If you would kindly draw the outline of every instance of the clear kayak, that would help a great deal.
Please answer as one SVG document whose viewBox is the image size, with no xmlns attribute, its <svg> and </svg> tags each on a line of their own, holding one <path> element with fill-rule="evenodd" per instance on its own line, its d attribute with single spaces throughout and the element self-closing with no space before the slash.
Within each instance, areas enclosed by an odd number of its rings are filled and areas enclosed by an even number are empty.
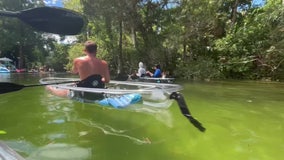
<svg viewBox="0 0 284 160">
<path fill-rule="evenodd" d="M 111 81 L 106 85 L 106 89 L 102 88 L 92 88 L 76 87 L 75 83 L 80 79 L 71 78 L 47 77 L 49 78 L 44 78 L 40 80 L 40 84 L 50 85 L 58 89 L 63 89 L 68 90 L 72 93 L 71 98 L 83 102 L 91 103 L 95 103 L 99 104 L 103 106 L 111 106 L 117 108 L 121 108 L 126 107 L 137 104 L 138 105 L 144 105 L 152 107 L 166 108 L 170 107 L 173 101 L 172 99 L 169 99 L 170 93 L 177 92 L 182 90 L 181 86 L 177 84 L 157 83 L 140 82 L 126 81 Z M 92 93 L 94 95 L 91 99 L 89 95 L 87 99 L 79 95 L 83 94 L 88 94 Z M 98 94 L 101 94 L 100 98 L 98 98 Z M 79 92 L 82 94 L 75 94 Z"/>
<path fill-rule="evenodd" d="M 146 77 L 141 77 L 136 80 L 137 81 L 144 82 L 159 83 L 174 83 L 175 78 L 160 78 Z"/>
<path fill-rule="evenodd" d="M 199 121 L 194 118 L 190 112 L 183 96 L 180 92 L 183 88 L 178 84 L 164 83 L 137 82 L 135 81 L 110 81 L 110 83 L 106 84 L 106 88 L 90 88 L 76 87 L 76 82 L 79 82 L 79 79 L 75 78 L 70 78 L 48 77 L 40 80 L 41 85 L 48 85 L 58 89 L 67 90 L 71 93 L 73 93 L 69 96 L 73 99 L 78 100 L 82 102 L 92 103 L 96 103 L 102 106 L 110 106 L 116 108 L 129 108 L 142 106 L 145 107 L 145 106 L 160 109 L 169 108 L 172 104 L 173 100 L 176 100 L 182 114 L 198 129 L 202 132 L 206 130 Z M 86 99 L 81 97 L 85 94 L 89 94 L 95 97 Z"/>
</svg>

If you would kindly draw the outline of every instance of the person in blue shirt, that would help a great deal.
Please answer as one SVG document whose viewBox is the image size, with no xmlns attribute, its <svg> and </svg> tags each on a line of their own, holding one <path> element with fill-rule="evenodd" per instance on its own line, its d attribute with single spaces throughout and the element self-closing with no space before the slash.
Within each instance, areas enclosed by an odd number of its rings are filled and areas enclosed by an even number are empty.
<svg viewBox="0 0 284 160">
<path fill-rule="evenodd" d="M 146 72 L 147 75 L 150 75 L 150 77 L 157 78 L 163 77 L 162 76 L 162 72 L 159 64 L 158 64 L 153 68 L 155 69 L 154 73 L 152 73 L 149 71 Z"/>
</svg>

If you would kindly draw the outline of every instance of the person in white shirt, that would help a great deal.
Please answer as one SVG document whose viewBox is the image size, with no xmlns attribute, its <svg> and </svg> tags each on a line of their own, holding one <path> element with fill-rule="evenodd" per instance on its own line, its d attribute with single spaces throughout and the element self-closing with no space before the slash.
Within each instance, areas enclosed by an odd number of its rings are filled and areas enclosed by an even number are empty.
<svg viewBox="0 0 284 160">
<path fill-rule="evenodd" d="M 139 62 L 139 68 L 137 74 L 138 77 L 144 77 L 146 75 L 146 71 L 142 62 Z"/>
</svg>

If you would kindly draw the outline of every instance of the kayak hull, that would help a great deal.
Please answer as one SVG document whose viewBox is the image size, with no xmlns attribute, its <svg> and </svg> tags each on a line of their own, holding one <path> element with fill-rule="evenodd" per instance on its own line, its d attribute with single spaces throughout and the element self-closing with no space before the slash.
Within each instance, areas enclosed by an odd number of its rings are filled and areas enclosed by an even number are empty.
<svg viewBox="0 0 284 160">
<path fill-rule="evenodd" d="M 107 89 L 97 88 L 90 88 L 76 87 L 74 83 L 63 83 L 65 82 L 69 82 L 73 80 L 78 82 L 78 79 L 62 78 L 51 77 L 45 78 L 40 80 L 40 83 L 45 84 L 50 84 L 50 86 L 54 88 L 63 90 L 67 90 L 71 93 L 69 98 L 74 99 L 81 102 L 88 103 L 96 103 L 102 106 L 111 106 L 115 108 L 123 108 L 142 105 L 145 106 L 159 108 L 167 108 L 171 106 L 173 100 L 169 99 L 169 95 L 173 92 L 176 92 L 182 90 L 181 86 L 177 84 L 152 83 L 142 82 L 117 81 L 109 81 L 111 82 L 105 85 Z M 92 95 L 87 98 L 81 95 L 87 94 Z M 101 95 L 101 98 L 97 98 L 97 95 Z M 94 95 L 94 97 L 91 96 Z"/>
<path fill-rule="evenodd" d="M 146 77 L 141 77 L 137 79 L 137 81 L 142 82 L 159 83 L 174 83 L 175 78 L 160 78 Z"/>
</svg>

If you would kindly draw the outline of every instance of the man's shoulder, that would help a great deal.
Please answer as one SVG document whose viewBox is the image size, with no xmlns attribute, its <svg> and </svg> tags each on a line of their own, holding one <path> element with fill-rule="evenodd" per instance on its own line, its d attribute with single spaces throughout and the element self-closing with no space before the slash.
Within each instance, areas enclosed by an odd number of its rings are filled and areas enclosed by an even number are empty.
<svg viewBox="0 0 284 160">
<path fill-rule="evenodd" d="M 107 61 L 103 60 L 99 60 L 102 62 L 100 63 L 107 64 Z"/>
<path fill-rule="evenodd" d="M 85 61 L 86 59 L 86 57 L 84 56 L 80 57 L 78 57 L 73 60 L 77 61 Z"/>
</svg>

